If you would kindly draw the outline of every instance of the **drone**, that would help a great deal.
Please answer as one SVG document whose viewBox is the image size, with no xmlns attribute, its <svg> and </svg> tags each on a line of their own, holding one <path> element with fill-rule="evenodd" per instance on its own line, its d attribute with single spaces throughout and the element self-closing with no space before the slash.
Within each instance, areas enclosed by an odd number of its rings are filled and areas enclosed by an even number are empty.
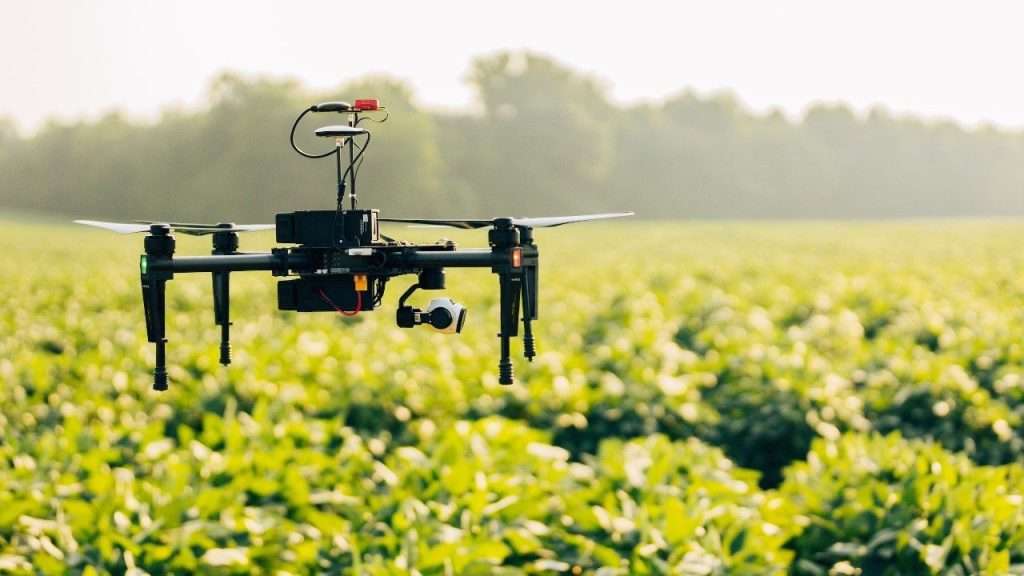
<svg viewBox="0 0 1024 576">
<path fill-rule="evenodd" d="M 82 220 L 74 222 L 120 233 L 147 233 L 139 263 L 147 337 L 155 346 L 154 390 L 168 390 L 166 363 L 166 285 L 176 274 L 211 273 L 215 324 L 221 328 L 220 364 L 231 364 L 230 276 L 233 272 L 266 271 L 281 279 L 277 285 L 277 309 L 298 312 L 330 312 L 352 317 L 379 308 L 388 282 L 397 276 L 416 275 L 417 279 L 400 297 L 395 320 L 400 328 L 424 326 L 452 335 L 463 331 L 467 309 L 448 297 L 433 298 L 423 310 L 406 303 L 416 290 L 433 291 L 446 289 L 446 268 L 489 268 L 498 278 L 500 297 L 500 337 L 499 384 L 514 384 L 509 339 L 519 336 L 519 321 L 523 326 L 523 354 L 531 362 L 536 354 L 532 323 L 538 319 L 539 283 L 539 253 L 533 229 L 628 216 L 633 212 L 556 217 L 465 219 L 382 218 L 378 209 L 358 209 L 356 189 L 357 176 L 372 136 L 369 130 L 359 125 L 365 120 L 386 122 L 389 113 L 377 99 L 357 99 L 352 102 L 332 101 L 313 105 L 302 111 L 291 126 L 290 143 L 295 152 L 309 159 L 334 158 L 337 175 L 336 208 L 276 214 L 275 224 L 190 223 L 135 220 L 129 223 Z M 488 248 L 461 249 L 448 239 L 425 245 L 396 240 L 379 232 L 381 222 L 402 223 L 412 226 L 488 229 Z M 334 141 L 334 147 L 320 153 L 309 153 L 297 146 L 294 133 L 308 113 L 333 113 L 345 115 L 346 123 L 316 128 L 314 135 Z M 261 253 L 239 252 L 239 233 L 275 229 L 277 243 L 293 245 Z M 208 256 L 175 256 L 175 233 L 212 237 L 212 253 Z M 342 171 L 342 159 L 347 155 L 347 168 Z"/>
</svg>

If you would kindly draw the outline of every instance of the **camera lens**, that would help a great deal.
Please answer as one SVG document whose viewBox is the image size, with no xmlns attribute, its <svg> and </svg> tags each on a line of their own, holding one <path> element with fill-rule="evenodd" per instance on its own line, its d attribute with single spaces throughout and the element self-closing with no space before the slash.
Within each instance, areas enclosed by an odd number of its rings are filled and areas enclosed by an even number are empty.
<svg viewBox="0 0 1024 576">
<path fill-rule="evenodd" d="M 442 330 L 447 328 L 453 323 L 453 317 L 450 311 L 447 308 L 439 307 L 430 312 L 430 325 L 437 329 Z"/>
</svg>

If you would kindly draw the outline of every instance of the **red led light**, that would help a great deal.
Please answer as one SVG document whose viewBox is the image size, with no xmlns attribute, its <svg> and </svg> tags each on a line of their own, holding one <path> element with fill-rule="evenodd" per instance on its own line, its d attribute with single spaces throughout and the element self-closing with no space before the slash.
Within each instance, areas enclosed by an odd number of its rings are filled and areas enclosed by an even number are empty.
<svg viewBox="0 0 1024 576">
<path fill-rule="evenodd" d="M 359 111 L 369 111 L 378 110 L 380 107 L 378 99 L 356 99 L 354 102 L 353 108 Z"/>
<path fill-rule="evenodd" d="M 516 268 L 520 268 L 522 263 L 522 255 L 521 248 L 513 248 L 510 255 L 512 267 Z"/>
</svg>

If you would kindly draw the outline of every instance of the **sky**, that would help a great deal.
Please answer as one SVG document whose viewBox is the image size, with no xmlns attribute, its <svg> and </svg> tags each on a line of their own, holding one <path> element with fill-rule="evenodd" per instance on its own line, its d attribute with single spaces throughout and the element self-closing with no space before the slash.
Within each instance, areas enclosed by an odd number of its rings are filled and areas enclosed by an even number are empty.
<svg viewBox="0 0 1024 576">
<path fill-rule="evenodd" d="M 795 119 L 813 102 L 846 102 L 861 112 L 879 104 L 891 110 L 976 126 L 988 123 L 1015 129 L 1024 127 L 1024 2 L 1000 2 L 775 0 L 694 2 L 517 0 L 509 3 L 469 0 L 429 2 L 280 1 L 1 0 L 0 35 L 0 116 L 13 116 L 22 132 L 32 133 L 48 118 L 94 118 L 115 108 L 141 119 L 152 119 L 167 106 L 200 106 L 209 80 L 221 70 L 295 78 L 314 88 L 329 88 L 365 74 L 387 74 L 410 81 L 421 104 L 455 110 L 473 105 L 473 93 L 464 81 L 472 57 L 504 49 L 535 50 L 603 80 L 614 100 L 623 103 L 657 100 L 690 88 L 704 94 L 728 89 L 755 111 L 779 108 Z"/>
</svg>

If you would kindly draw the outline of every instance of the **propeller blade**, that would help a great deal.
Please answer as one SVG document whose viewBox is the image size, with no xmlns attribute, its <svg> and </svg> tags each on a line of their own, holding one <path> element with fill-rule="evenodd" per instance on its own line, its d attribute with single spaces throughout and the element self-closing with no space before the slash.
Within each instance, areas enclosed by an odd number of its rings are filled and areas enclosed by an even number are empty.
<svg viewBox="0 0 1024 576">
<path fill-rule="evenodd" d="M 471 219 L 426 219 L 404 218 L 378 218 L 379 221 L 413 224 L 421 225 L 427 227 L 450 227 L 464 229 L 474 229 L 488 227 L 493 224 L 493 220 Z"/>
<path fill-rule="evenodd" d="M 241 224 L 223 227 L 215 225 L 184 223 L 168 223 L 148 221 L 136 221 L 132 223 L 124 223 L 89 220 L 74 220 L 75 223 L 102 228 L 111 231 L 124 234 L 148 232 L 151 224 L 164 224 L 177 231 L 185 234 L 201 236 L 221 232 L 242 232 L 266 230 L 272 230 L 276 226 L 272 224 Z"/>
<path fill-rule="evenodd" d="M 608 213 L 584 215 L 549 217 L 537 217 L 511 218 L 513 225 L 535 228 L 542 227 L 553 227 L 573 223 L 633 216 L 633 211 L 623 213 Z M 495 219 L 422 219 L 400 218 L 378 218 L 381 221 L 407 223 L 430 227 L 443 226 L 465 229 L 477 229 L 491 226 L 495 223 Z"/>
<path fill-rule="evenodd" d="M 572 223 L 600 220 L 619 218 L 633 216 L 634 212 L 626 212 L 624 213 L 608 213 L 583 215 L 552 217 L 518 218 L 512 218 L 513 224 L 518 226 L 537 227 L 554 227 Z"/>
<path fill-rule="evenodd" d="M 236 224 L 231 228 L 235 231 L 247 232 L 250 231 L 259 231 L 272 230 L 276 229 L 276 224 Z"/>
<path fill-rule="evenodd" d="M 252 225 L 237 225 L 230 227 L 209 227 L 171 226 L 175 231 L 185 234 L 199 236 L 213 234 L 219 232 L 249 232 L 275 229 L 275 225 L 268 224 Z"/>
<path fill-rule="evenodd" d="M 185 234 L 200 236 L 221 232 L 244 232 L 268 230 L 272 230 L 277 227 L 273 224 L 233 224 L 230 226 L 220 226 L 216 224 L 162 222 L 146 221 L 138 220 L 134 222 L 141 224 L 165 224 L 178 232 Z"/>
<path fill-rule="evenodd" d="M 90 226 L 101 228 L 118 233 L 125 234 L 145 232 L 149 230 L 149 225 L 126 223 L 121 223 L 87 220 L 74 220 L 75 223 Z"/>
<path fill-rule="evenodd" d="M 188 227 L 211 228 L 216 226 L 216 224 L 196 223 L 173 222 L 159 221 L 133 220 L 134 223 L 150 225 L 155 224 L 164 224 L 173 227 Z"/>
</svg>

